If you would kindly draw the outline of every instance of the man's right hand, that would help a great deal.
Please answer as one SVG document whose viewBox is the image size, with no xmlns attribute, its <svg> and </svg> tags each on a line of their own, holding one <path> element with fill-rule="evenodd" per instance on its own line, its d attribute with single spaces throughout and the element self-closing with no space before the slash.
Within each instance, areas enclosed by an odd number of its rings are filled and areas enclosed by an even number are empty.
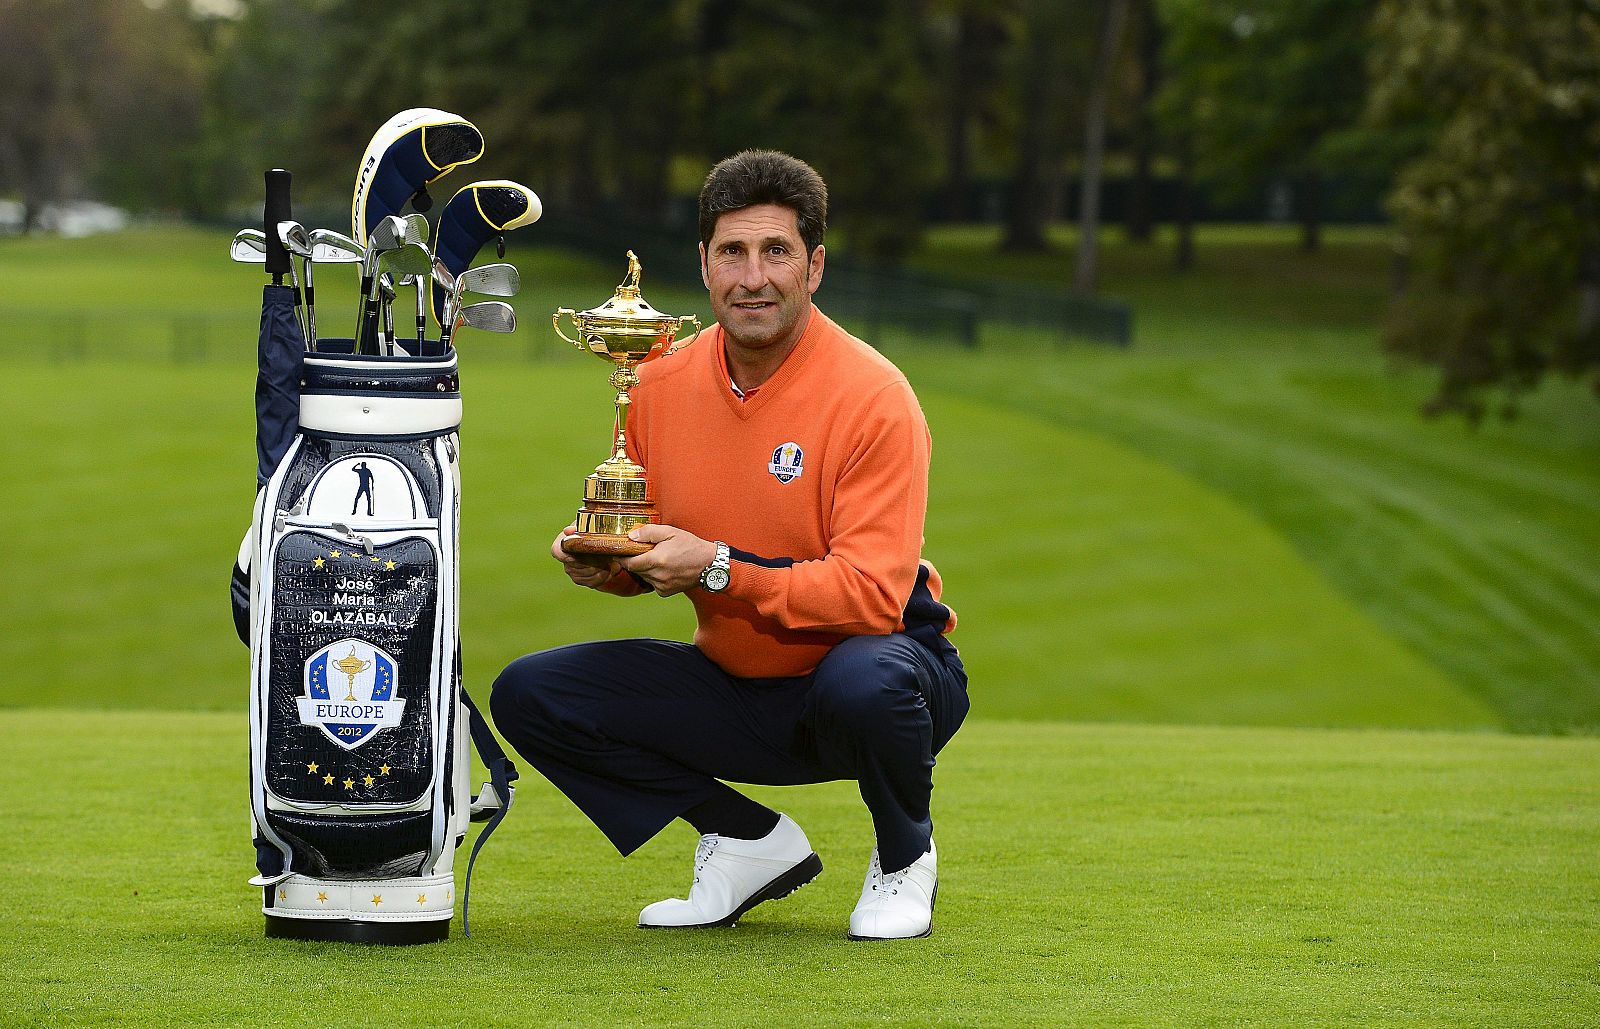
<svg viewBox="0 0 1600 1029">
<path fill-rule="evenodd" d="M 616 574 L 622 570 L 616 559 L 604 559 L 602 563 L 593 563 L 568 553 L 562 547 L 562 542 L 568 537 L 576 533 L 576 524 L 568 524 L 552 542 L 551 555 L 561 563 L 568 577 L 576 584 L 593 589 L 600 589 Z"/>
</svg>

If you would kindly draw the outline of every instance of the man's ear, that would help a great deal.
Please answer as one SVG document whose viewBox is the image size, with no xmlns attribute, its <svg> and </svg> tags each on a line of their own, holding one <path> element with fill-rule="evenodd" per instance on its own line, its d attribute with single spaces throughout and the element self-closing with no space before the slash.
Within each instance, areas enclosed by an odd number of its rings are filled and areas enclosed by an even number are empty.
<svg viewBox="0 0 1600 1029">
<path fill-rule="evenodd" d="M 818 289 L 822 280 L 825 261 L 825 245 L 819 244 L 812 252 L 809 260 L 807 289 L 811 293 L 815 293 Z"/>
<path fill-rule="evenodd" d="M 703 283 L 709 292 L 710 286 L 707 262 L 707 251 L 705 243 L 701 242 L 699 246 L 700 269 Z"/>
</svg>

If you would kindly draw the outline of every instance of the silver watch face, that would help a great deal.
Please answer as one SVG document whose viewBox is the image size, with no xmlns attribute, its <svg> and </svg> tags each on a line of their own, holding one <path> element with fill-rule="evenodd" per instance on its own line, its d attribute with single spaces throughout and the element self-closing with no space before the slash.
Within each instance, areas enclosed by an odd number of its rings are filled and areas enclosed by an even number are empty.
<svg viewBox="0 0 1600 1029">
<path fill-rule="evenodd" d="M 728 569 L 714 566 L 704 572 L 704 588 L 711 592 L 719 592 L 728 586 L 730 578 Z"/>
</svg>

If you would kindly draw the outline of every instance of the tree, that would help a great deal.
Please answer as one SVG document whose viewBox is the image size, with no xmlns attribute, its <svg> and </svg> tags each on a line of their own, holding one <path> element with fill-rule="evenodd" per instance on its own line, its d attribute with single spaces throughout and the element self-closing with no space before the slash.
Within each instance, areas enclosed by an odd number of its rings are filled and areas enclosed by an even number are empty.
<svg viewBox="0 0 1600 1029">
<path fill-rule="evenodd" d="M 1045 0 L 1025 0 L 1020 4 L 1019 33 L 1011 55 L 1013 108 L 1018 119 L 1008 211 L 1002 249 L 1017 251 L 1042 251 L 1048 248 L 1045 229 L 1056 208 L 1054 195 L 1065 158 L 1067 132 L 1080 108 L 1072 101 L 1084 92 L 1073 87 L 1086 78 L 1092 45 L 1078 29 L 1082 21 L 1083 5 Z"/>
<path fill-rule="evenodd" d="M 908 252 L 921 237 L 925 205 L 935 185 L 938 121 L 930 115 L 936 106 L 924 5 L 916 0 L 830 0 L 808 4 L 740 4 L 721 1 L 715 23 L 719 28 L 698 74 L 704 88 L 701 143 L 707 156 L 718 159 L 745 147 L 760 146 L 786 150 L 814 165 L 830 186 L 830 223 L 837 226 L 852 252 L 892 262 Z"/>
<path fill-rule="evenodd" d="M 171 206 L 187 209 L 194 179 L 189 151 L 199 136 L 203 65 L 188 23 L 179 12 L 118 0 L 0 0 L 0 189 L 14 190 L 23 198 L 25 226 L 32 228 L 42 203 L 93 194 L 132 206 Z"/>
<path fill-rule="evenodd" d="M 947 0 L 933 24 L 936 41 L 932 73 L 937 80 L 944 135 L 944 179 L 939 191 L 942 216 L 951 221 L 968 221 L 973 215 L 970 202 L 974 158 L 973 129 L 994 126 L 1004 81 L 1003 60 L 1014 30 L 1012 14 L 992 0 Z"/>
<path fill-rule="evenodd" d="M 1086 107 L 1083 167 L 1080 191 L 1080 230 L 1074 286 L 1079 292 L 1092 293 L 1096 288 L 1098 273 L 1098 242 L 1101 171 L 1105 148 L 1106 116 L 1112 77 L 1129 8 L 1129 0 L 1108 0 L 1103 17 L 1103 23 Z"/>
<path fill-rule="evenodd" d="M 1374 0 L 1159 0 L 1165 28 L 1164 83 L 1158 104 L 1163 124 L 1174 137 L 1186 137 L 1193 148 L 1196 171 L 1221 197 L 1259 194 L 1274 179 L 1292 183 L 1302 248 L 1312 252 L 1320 246 L 1323 180 L 1330 166 L 1325 142 L 1359 119 L 1365 100 L 1364 59 L 1368 45 L 1366 34 Z"/>
<path fill-rule="evenodd" d="M 1430 409 L 1481 417 L 1488 387 L 1502 387 L 1511 411 L 1517 393 L 1530 388 L 1550 369 L 1584 377 L 1600 394 L 1600 11 L 1583 0 L 1385 0 L 1378 14 L 1371 113 L 1380 124 L 1431 127 L 1431 145 L 1401 170 L 1389 202 L 1414 273 L 1409 288 L 1391 305 L 1384 330 L 1389 347 L 1438 366 L 1443 374 Z"/>
</svg>

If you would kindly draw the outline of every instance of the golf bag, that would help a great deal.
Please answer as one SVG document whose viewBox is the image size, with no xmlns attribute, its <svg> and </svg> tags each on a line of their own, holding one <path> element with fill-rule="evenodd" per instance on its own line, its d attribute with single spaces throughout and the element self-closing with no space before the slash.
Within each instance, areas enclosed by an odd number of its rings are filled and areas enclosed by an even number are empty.
<svg viewBox="0 0 1600 1029">
<path fill-rule="evenodd" d="M 235 570 L 234 616 L 251 652 L 250 758 L 252 827 L 268 935 L 385 943 L 427 942 L 447 937 L 457 893 L 455 854 L 473 818 L 489 819 L 471 858 L 510 806 L 516 772 L 461 686 L 458 616 L 458 429 L 462 412 L 455 353 L 391 358 L 350 354 L 351 341 L 327 341 L 317 354 L 296 354 L 298 407 L 281 454 L 257 497 L 252 525 Z M 475 803 L 469 797 L 470 743 L 476 746 L 492 776 Z"/>
</svg>

